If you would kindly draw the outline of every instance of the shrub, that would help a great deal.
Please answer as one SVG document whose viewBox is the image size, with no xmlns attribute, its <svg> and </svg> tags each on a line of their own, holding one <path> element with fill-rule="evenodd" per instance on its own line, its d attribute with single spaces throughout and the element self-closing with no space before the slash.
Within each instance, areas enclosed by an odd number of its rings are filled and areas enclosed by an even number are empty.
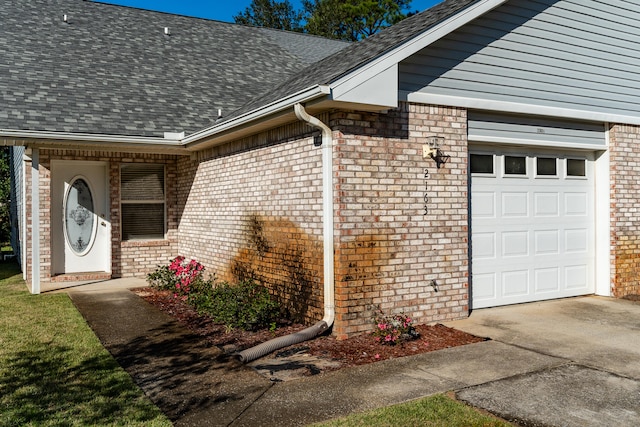
<svg viewBox="0 0 640 427">
<path fill-rule="evenodd" d="M 212 286 L 205 292 L 193 292 L 189 299 L 200 313 L 210 315 L 215 322 L 224 324 L 230 328 L 238 328 L 246 330 L 255 330 L 270 327 L 275 321 L 279 314 L 279 306 L 271 297 L 267 289 L 257 284 L 252 280 L 246 280 L 237 284 L 221 283 Z"/>
<path fill-rule="evenodd" d="M 401 341 L 414 339 L 418 337 L 418 333 L 417 332 L 412 324 L 412 319 L 404 314 L 398 314 L 389 316 L 381 312 L 375 319 L 376 328 L 372 335 L 377 342 L 387 345 L 394 345 Z"/>
<path fill-rule="evenodd" d="M 280 312 L 278 304 L 274 301 L 266 288 L 257 284 L 252 280 L 246 280 L 237 284 L 217 283 L 212 279 L 204 280 L 204 267 L 195 260 L 186 261 L 184 257 L 178 256 L 172 260 L 168 266 L 158 266 L 155 271 L 147 275 L 147 280 L 150 285 L 155 288 L 174 292 L 174 297 L 179 298 L 191 305 L 201 314 L 209 315 L 214 322 L 223 324 L 231 329 L 236 328 L 248 330 L 255 330 L 268 327 L 272 327 Z"/>
</svg>

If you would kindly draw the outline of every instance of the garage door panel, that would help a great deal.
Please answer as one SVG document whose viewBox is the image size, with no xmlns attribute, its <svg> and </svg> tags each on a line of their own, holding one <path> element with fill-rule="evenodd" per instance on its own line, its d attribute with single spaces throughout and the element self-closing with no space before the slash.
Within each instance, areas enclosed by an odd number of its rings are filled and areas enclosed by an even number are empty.
<svg viewBox="0 0 640 427">
<path fill-rule="evenodd" d="M 496 251 L 496 232 L 487 232 L 485 233 L 474 233 L 472 240 L 473 256 L 477 259 L 495 259 L 497 254 Z"/>
<path fill-rule="evenodd" d="M 564 194 L 565 198 L 565 215 L 570 216 L 581 216 L 585 217 L 589 215 L 591 208 L 588 202 L 588 196 L 585 192 L 575 193 L 570 193 L 568 192 Z"/>
<path fill-rule="evenodd" d="M 475 214 L 478 219 L 487 218 L 496 218 L 495 199 L 495 192 L 491 191 L 485 192 L 479 191 L 472 194 L 472 198 L 471 203 L 473 207 Z"/>
<path fill-rule="evenodd" d="M 497 286 L 496 273 L 492 272 L 488 273 L 479 273 L 474 276 L 474 297 L 479 301 L 493 301 L 497 296 L 496 290 Z"/>
<path fill-rule="evenodd" d="M 565 281 L 567 290 L 585 290 L 589 288 L 588 281 L 588 275 L 589 269 L 588 265 L 582 264 L 584 265 L 577 265 L 567 266 L 565 269 Z"/>
<path fill-rule="evenodd" d="M 512 270 L 503 272 L 501 276 L 502 280 L 502 296 L 507 297 L 525 296 L 529 294 L 529 269 L 524 269 L 520 270 Z"/>
<path fill-rule="evenodd" d="M 528 256 L 529 254 L 529 240 L 527 231 L 514 231 L 510 232 L 506 232 L 502 233 L 502 251 L 501 255 L 505 258 Z"/>
<path fill-rule="evenodd" d="M 518 218 L 527 217 L 529 213 L 528 192 L 502 192 L 502 203 L 501 205 L 502 209 L 501 213 L 503 218 L 517 217 Z"/>
<path fill-rule="evenodd" d="M 535 244 L 534 249 L 534 255 L 556 255 L 559 253 L 560 243 L 560 234 L 558 230 L 535 230 L 534 233 L 534 240 Z"/>
<path fill-rule="evenodd" d="M 592 163 L 587 163 L 585 177 L 568 177 L 564 168 L 566 163 L 558 157 L 556 162 L 558 166 L 557 175 L 538 177 L 531 173 L 517 178 L 504 176 L 499 168 L 504 162 L 499 158 L 504 154 L 496 153 L 497 173 L 478 176 L 471 173 L 471 286 L 473 307 L 478 308 L 587 294 L 593 292 L 595 280 L 594 268 L 590 267 L 595 261 L 595 244 L 594 229 L 595 225 L 594 186 Z M 542 151 L 526 153 L 529 165 L 535 164 L 536 154 L 546 159 L 558 155 Z"/>
<path fill-rule="evenodd" d="M 570 253 L 587 253 L 589 249 L 588 236 L 589 231 L 586 229 L 570 229 L 564 231 L 565 240 L 565 252 Z"/>
<path fill-rule="evenodd" d="M 559 209 L 560 204 L 559 201 L 559 194 L 556 192 L 537 192 L 533 194 L 534 202 L 534 215 L 537 217 L 558 217 L 560 212 Z"/>
<path fill-rule="evenodd" d="M 552 267 L 550 268 L 536 268 L 534 271 L 534 281 L 535 291 L 537 294 L 548 293 L 559 293 L 560 289 L 560 268 L 556 267 Z"/>
</svg>

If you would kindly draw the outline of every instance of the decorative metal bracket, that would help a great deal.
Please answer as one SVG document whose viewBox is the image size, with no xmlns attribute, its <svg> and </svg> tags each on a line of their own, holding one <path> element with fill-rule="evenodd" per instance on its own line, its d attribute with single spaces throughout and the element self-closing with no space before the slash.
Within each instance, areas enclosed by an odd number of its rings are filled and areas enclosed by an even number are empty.
<svg viewBox="0 0 640 427">
<path fill-rule="evenodd" d="M 441 151 L 441 147 L 444 142 L 444 137 L 433 136 L 428 138 L 428 144 L 423 146 L 423 158 L 432 158 L 436 163 L 438 169 L 443 165 L 449 161 L 450 156 L 446 155 Z"/>
</svg>

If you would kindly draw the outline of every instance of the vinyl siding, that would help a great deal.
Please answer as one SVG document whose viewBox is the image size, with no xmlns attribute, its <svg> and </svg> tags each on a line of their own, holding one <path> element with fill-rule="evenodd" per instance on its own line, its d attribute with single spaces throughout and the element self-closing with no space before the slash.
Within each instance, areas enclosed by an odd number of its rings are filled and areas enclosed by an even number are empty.
<svg viewBox="0 0 640 427">
<path fill-rule="evenodd" d="M 23 218 L 22 214 L 24 207 L 24 190 L 22 186 L 23 180 L 23 156 L 25 152 L 25 148 L 20 145 L 15 147 L 10 147 L 12 165 L 11 171 L 11 187 L 10 191 L 11 203 L 10 209 L 11 231 L 11 243 L 17 262 L 21 264 L 22 259 L 21 255 L 22 247 L 21 237 L 19 231 L 24 229 Z"/>
<path fill-rule="evenodd" d="M 606 145 L 605 128 L 602 123 L 580 122 L 558 119 L 499 114 L 474 111 L 468 111 L 468 137 L 470 141 L 522 143 L 541 144 L 555 146 L 586 146 L 596 148 L 604 148 Z"/>
<path fill-rule="evenodd" d="M 429 95 L 441 95 L 581 110 L 609 114 L 637 115 L 640 108 L 640 40 L 640 1 L 610 0 L 606 2 L 575 0 L 554 1 L 550 0 L 514 0 L 500 7 L 419 52 L 401 63 L 399 85 L 401 93 L 420 92 Z"/>
</svg>

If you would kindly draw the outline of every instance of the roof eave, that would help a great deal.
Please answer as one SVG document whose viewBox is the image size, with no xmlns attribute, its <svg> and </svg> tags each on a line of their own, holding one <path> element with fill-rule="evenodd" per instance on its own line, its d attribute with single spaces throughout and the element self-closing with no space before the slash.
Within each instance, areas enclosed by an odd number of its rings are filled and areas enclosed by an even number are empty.
<svg viewBox="0 0 640 427">
<path fill-rule="evenodd" d="M 180 139 L 170 138 L 148 137 L 120 135 L 79 133 L 9 129 L 0 129 L 0 145 L 25 145 L 56 148 L 81 148 L 99 150 L 141 152 L 153 152 L 183 155 L 190 154 L 184 147 Z"/>
<path fill-rule="evenodd" d="M 279 116 L 293 114 L 293 106 L 297 103 L 304 103 L 316 100 L 325 97 L 330 94 L 330 87 L 323 85 L 315 85 L 269 104 L 263 107 L 253 110 L 234 118 L 190 135 L 182 141 L 186 148 L 190 151 L 195 151 L 221 144 L 230 138 L 225 138 L 232 134 L 236 135 L 244 133 L 243 130 L 251 129 L 250 133 L 254 133 L 259 123 L 263 122 L 267 119 Z"/>
</svg>

